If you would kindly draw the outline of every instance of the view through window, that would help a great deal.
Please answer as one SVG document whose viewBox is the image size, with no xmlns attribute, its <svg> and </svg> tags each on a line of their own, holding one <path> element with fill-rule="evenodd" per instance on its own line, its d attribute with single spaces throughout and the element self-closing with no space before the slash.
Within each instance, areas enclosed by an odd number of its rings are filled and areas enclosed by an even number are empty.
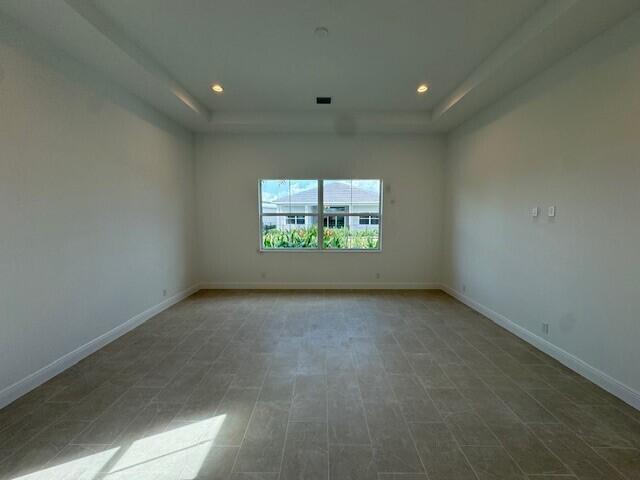
<svg viewBox="0 0 640 480">
<path fill-rule="evenodd" d="M 377 179 L 299 180 L 280 179 L 276 180 L 261 180 L 259 187 L 260 203 L 259 207 L 260 225 L 260 250 L 306 250 L 310 249 L 323 250 L 358 250 L 369 251 L 381 249 L 382 211 L 381 207 L 382 181 Z"/>
</svg>

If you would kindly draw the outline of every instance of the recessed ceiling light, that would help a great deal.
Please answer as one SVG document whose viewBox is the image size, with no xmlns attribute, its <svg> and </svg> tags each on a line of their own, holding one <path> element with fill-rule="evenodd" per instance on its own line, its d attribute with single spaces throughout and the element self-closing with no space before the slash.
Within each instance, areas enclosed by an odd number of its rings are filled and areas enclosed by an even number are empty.
<svg viewBox="0 0 640 480">
<path fill-rule="evenodd" d="M 218 83 L 215 83 L 211 85 L 211 90 L 216 93 L 219 94 L 223 93 L 224 91 L 224 89 L 222 85 Z"/>
<path fill-rule="evenodd" d="M 427 84 L 420 84 L 417 89 L 417 93 L 419 94 L 423 94 L 427 92 L 428 88 L 429 88 Z"/>
</svg>

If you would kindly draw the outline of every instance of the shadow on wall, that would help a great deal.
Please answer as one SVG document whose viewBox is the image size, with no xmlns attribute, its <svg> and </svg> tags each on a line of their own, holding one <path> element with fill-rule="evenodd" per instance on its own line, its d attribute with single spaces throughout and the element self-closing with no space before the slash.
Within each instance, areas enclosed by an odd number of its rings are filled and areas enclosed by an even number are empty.
<svg viewBox="0 0 640 480">
<path fill-rule="evenodd" d="M 611 29 L 598 36 L 584 46 L 562 58 L 553 66 L 499 101 L 491 105 L 456 130 L 455 134 L 468 134 L 480 129 L 525 103 L 561 84 L 569 81 L 583 72 L 609 59 L 613 56 L 624 52 L 640 44 L 640 11 Z"/>
<path fill-rule="evenodd" d="M 66 78 L 72 83 L 81 83 L 95 94 L 88 99 L 87 110 L 92 113 L 98 113 L 107 99 L 145 121 L 173 135 L 191 140 L 191 134 L 156 110 L 148 106 L 136 97 L 114 83 L 104 80 L 104 77 L 90 67 L 51 47 L 47 41 L 20 25 L 0 14 L 0 42 L 6 46 L 24 52 L 27 57 L 52 69 Z M 8 73 L 0 66 L 0 84 Z"/>
</svg>

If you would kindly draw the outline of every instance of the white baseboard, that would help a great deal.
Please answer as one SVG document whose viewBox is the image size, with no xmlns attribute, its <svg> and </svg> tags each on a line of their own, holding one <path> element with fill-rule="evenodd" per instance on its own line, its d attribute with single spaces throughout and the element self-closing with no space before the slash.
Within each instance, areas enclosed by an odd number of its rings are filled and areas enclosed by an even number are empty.
<svg viewBox="0 0 640 480">
<path fill-rule="evenodd" d="M 490 309 L 446 285 L 441 285 L 441 289 L 471 308 L 477 311 L 517 336 L 555 359 L 567 367 L 576 372 L 635 408 L 640 410 L 640 393 L 572 354 L 524 328 L 506 317 Z"/>
<path fill-rule="evenodd" d="M 103 334 L 59 358 L 53 362 L 0 391 L 0 408 L 2 408 L 70 367 L 91 354 L 143 323 L 149 319 L 199 290 L 201 285 L 195 285 L 175 295 L 131 318 L 122 324 Z"/>
<path fill-rule="evenodd" d="M 322 290 L 359 289 L 377 290 L 381 289 L 390 290 L 426 290 L 441 289 L 440 284 L 436 283 L 404 282 L 205 282 L 200 285 L 201 289 L 233 289 L 276 290 L 280 289 L 293 290 L 301 290 L 318 289 Z"/>
</svg>

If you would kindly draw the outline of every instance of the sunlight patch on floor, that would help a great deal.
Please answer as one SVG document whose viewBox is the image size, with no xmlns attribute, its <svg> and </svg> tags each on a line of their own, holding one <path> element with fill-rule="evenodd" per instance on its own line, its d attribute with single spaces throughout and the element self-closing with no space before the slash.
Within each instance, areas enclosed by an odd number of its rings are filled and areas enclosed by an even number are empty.
<svg viewBox="0 0 640 480">
<path fill-rule="evenodd" d="M 192 480 L 196 478 L 206 458 L 225 419 L 225 415 L 220 415 L 212 418 L 178 427 L 164 432 L 137 440 L 127 447 L 121 446 L 79 458 L 32 473 L 14 478 L 13 480 L 55 480 L 60 479 L 93 480 L 98 478 L 108 480 L 141 480 L 145 478 L 152 478 L 160 474 L 165 475 L 170 474 L 182 480 Z"/>
<path fill-rule="evenodd" d="M 33 480 L 74 479 L 91 480 L 95 478 L 109 461 L 115 456 L 119 449 L 119 447 L 118 447 L 92 454 L 41 470 L 19 477 L 15 477 L 15 480 Z"/>
</svg>

